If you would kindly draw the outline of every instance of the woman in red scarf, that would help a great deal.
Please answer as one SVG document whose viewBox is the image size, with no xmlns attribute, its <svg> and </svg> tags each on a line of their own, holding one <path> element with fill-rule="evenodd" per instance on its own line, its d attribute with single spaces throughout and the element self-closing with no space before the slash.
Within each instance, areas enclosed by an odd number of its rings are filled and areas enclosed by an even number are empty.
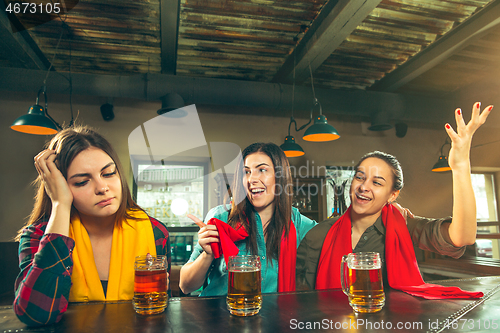
<svg viewBox="0 0 500 333">
<path fill-rule="evenodd" d="M 292 204 L 293 190 L 291 172 L 287 157 L 279 147 L 272 143 L 254 143 L 244 149 L 236 170 L 232 190 L 233 197 L 230 206 L 222 205 L 214 208 L 206 216 L 205 223 L 193 216 L 190 217 L 201 227 L 198 233 L 198 243 L 195 247 L 189 261 L 181 269 L 179 286 L 184 293 L 190 293 L 203 286 L 201 296 L 227 295 L 228 285 L 227 257 L 231 255 L 242 255 L 249 254 L 261 256 L 262 293 L 295 291 L 295 259 L 298 245 L 306 234 L 317 223 L 302 215 Z"/>
<path fill-rule="evenodd" d="M 429 298 L 458 297 L 472 297 L 467 292 L 454 290 L 444 291 L 424 283 L 419 272 L 413 248 L 413 243 L 425 250 L 429 250 L 457 258 L 463 254 L 466 245 L 474 244 L 477 226 L 475 199 L 470 176 L 470 147 L 473 134 L 486 120 L 493 106 L 488 106 L 481 114 L 479 102 L 474 104 L 471 121 L 465 125 L 461 110 L 456 110 L 457 133 L 448 124 L 444 125 L 452 142 L 449 154 L 449 162 L 453 176 L 453 218 L 434 220 L 422 218 L 410 218 L 406 221 L 399 211 L 392 205 L 403 186 L 403 176 L 400 164 L 394 156 L 380 152 L 373 152 L 364 156 L 355 168 L 355 174 L 351 186 L 351 205 L 345 214 L 337 220 L 331 219 L 319 224 L 308 233 L 300 245 L 297 255 L 297 289 L 321 289 L 340 288 L 340 262 L 343 255 L 353 252 L 379 252 L 383 259 L 385 284 L 418 296 Z"/>
</svg>

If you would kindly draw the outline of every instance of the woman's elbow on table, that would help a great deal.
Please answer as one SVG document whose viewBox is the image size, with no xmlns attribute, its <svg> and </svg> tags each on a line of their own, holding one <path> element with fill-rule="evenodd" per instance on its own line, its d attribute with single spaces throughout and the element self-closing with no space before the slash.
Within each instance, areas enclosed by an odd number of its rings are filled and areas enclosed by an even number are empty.
<svg viewBox="0 0 500 333">
<path fill-rule="evenodd" d="M 18 299 L 16 299 L 13 305 L 13 309 L 15 313 L 19 320 L 28 326 L 34 327 L 37 326 L 43 326 L 52 324 L 56 323 L 60 321 L 64 313 L 67 309 L 67 300 L 64 307 L 57 311 L 46 310 L 36 305 L 29 303 L 24 307 L 20 305 Z M 56 304 L 50 304 L 50 306 L 54 306 L 55 309 Z"/>
</svg>

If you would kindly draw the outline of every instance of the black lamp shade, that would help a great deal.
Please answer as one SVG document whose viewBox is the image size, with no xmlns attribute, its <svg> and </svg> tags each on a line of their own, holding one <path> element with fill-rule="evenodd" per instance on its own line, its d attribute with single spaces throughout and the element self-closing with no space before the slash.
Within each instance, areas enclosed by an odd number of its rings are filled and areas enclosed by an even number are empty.
<svg viewBox="0 0 500 333">
<path fill-rule="evenodd" d="M 104 103 L 106 104 L 101 105 L 100 109 L 101 113 L 102 116 L 105 121 L 110 121 L 114 119 L 114 113 L 113 111 L 114 107 L 113 105 L 109 103 Z"/>
<path fill-rule="evenodd" d="M 433 166 L 432 171 L 435 172 L 443 172 L 450 171 L 451 169 L 448 163 L 447 158 L 446 156 L 441 155 L 439 158 L 438 162 Z"/>
<path fill-rule="evenodd" d="M 183 98 L 179 94 L 175 93 L 170 93 L 161 97 L 162 103 L 162 108 L 156 111 L 160 115 L 164 115 L 171 118 L 181 118 L 187 116 L 187 112 L 181 108 L 185 106 Z"/>
<path fill-rule="evenodd" d="M 287 157 L 294 157 L 303 156 L 305 153 L 301 147 L 296 142 L 295 144 L 295 140 L 293 136 L 286 136 L 285 141 L 280 147 L 284 152 Z"/>
<path fill-rule="evenodd" d="M 389 124 L 372 124 L 369 128 L 368 126 L 368 130 L 373 131 L 385 131 L 391 129 L 393 126 Z"/>
<path fill-rule="evenodd" d="M 394 127 L 390 124 L 389 119 L 390 118 L 388 113 L 386 112 L 378 112 L 371 115 L 371 126 L 367 128 L 369 129 L 367 130 L 374 131 L 385 131 Z"/>
<path fill-rule="evenodd" d="M 52 120 L 45 116 L 44 109 L 40 105 L 36 104 L 30 107 L 28 114 L 21 116 L 15 120 L 10 128 L 16 131 L 30 134 L 45 135 L 51 135 L 56 134 L 58 130 L 55 124 Z"/>
<path fill-rule="evenodd" d="M 327 118 L 323 115 L 319 115 L 315 120 L 313 125 L 308 128 L 304 134 L 303 139 L 307 141 L 320 142 L 332 141 L 338 139 L 340 136 L 335 128 L 327 123 Z"/>
</svg>

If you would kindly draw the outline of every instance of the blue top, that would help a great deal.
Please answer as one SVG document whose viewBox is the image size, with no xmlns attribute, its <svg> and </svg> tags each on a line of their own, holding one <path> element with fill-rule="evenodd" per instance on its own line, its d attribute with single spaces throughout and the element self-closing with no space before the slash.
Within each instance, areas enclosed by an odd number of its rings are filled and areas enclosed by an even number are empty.
<svg viewBox="0 0 500 333">
<path fill-rule="evenodd" d="M 261 289 L 263 293 L 268 293 L 277 292 L 278 282 L 278 261 L 274 259 L 269 263 L 266 259 L 266 246 L 264 238 L 262 222 L 257 212 L 255 217 L 257 225 L 257 240 L 258 254 L 261 258 L 261 276 L 262 280 Z M 224 258 L 222 257 L 213 260 L 212 264 L 207 273 L 207 279 L 208 285 L 199 296 L 211 296 L 226 295 L 228 288 L 228 273 Z M 292 208 L 292 220 L 295 226 L 297 234 L 297 248 L 308 231 L 316 225 L 317 223 L 301 214 L 296 208 Z M 229 212 L 221 205 L 210 210 L 205 219 L 205 224 L 212 218 L 216 218 L 227 223 Z M 239 250 L 239 255 L 246 255 L 251 254 L 246 249 L 246 245 L 244 240 L 235 242 Z M 202 247 L 197 243 L 188 262 L 194 261 L 203 251 Z"/>
</svg>

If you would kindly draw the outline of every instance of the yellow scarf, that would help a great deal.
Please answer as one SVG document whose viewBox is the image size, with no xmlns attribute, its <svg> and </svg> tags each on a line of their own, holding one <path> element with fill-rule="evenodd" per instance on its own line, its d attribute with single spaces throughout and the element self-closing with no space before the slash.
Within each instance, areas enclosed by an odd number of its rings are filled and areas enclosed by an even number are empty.
<svg viewBox="0 0 500 333">
<path fill-rule="evenodd" d="M 70 302 L 126 300 L 132 299 L 134 290 L 134 261 L 136 256 L 149 253 L 155 257 L 156 253 L 155 240 L 152 225 L 148 217 L 143 211 L 136 210 L 127 212 L 138 220 L 129 219 L 116 223 L 113 232 L 111 255 L 108 282 L 107 295 L 105 296 L 95 264 L 92 247 L 87 231 L 81 222 L 78 214 L 74 214 L 71 220 L 69 236 L 75 240 L 75 247 L 73 253 L 73 270 L 71 278 L 72 282 L 69 298 Z"/>
</svg>

